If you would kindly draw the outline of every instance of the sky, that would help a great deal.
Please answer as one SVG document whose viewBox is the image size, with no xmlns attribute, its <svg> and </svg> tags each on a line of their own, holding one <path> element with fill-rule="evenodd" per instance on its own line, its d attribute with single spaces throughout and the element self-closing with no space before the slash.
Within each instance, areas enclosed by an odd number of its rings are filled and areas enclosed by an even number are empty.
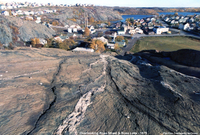
<svg viewBox="0 0 200 135">
<path fill-rule="evenodd" d="M 14 0 L 17 1 L 17 2 L 20 1 L 22 2 L 27 1 L 42 3 L 46 3 L 63 4 L 74 4 L 78 3 L 87 4 L 92 4 L 104 6 L 112 6 L 129 7 L 200 7 L 200 0 L 47 0 Z M 14 1 L 12 0 L 2 0 L 8 2 Z"/>
</svg>

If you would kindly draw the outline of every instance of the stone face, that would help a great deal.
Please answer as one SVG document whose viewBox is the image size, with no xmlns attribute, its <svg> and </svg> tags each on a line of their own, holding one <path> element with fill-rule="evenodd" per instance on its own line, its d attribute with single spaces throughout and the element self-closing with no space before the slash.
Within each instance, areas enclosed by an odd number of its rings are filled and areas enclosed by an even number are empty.
<svg viewBox="0 0 200 135">
<path fill-rule="evenodd" d="M 62 24 L 66 25 L 79 24 L 84 23 L 84 12 L 86 16 L 87 14 L 89 18 L 93 17 L 95 21 L 103 21 L 101 22 L 108 21 L 117 20 L 121 20 L 123 19 L 121 15 L 117 12 L 112 10 L 114 9 L 113 8 L 103 7 L 98 7 L 92 8 L 83 7 L 79 8 L 65 8 L 60 14 L 55 16 L 50 15 L 46 15 L 50 18 L 60 19 L 59 20 L 61 23 L 62 21 Z M 71 21 L 72 18 L 76 18 L 76 22 Z M 81 14 L 83 15 L 80 15 Z"/>
<path fill-rule="evenodd" d="M 48 38 L 52 37 L 53 33 L 54 34 L 56 33 L 51 29 L 45 26 L 40 24 L 36 24 L 35 22 L 28 21 L 24 21 L 19 18 L 15 17 L 10 17 L 0 16 L 0 42 L 6 46 L 8 46 L 10 42 L 11 43 L 14 45 L 18 44 L 13 39 L 17 40 L 18 38 L 18 37 L 23 41 L 29 41 L 33 38 Z M 18 32 L 13 32 L 15 31 L 10 28 L 15 27 L 15 30 Z"/>
<path fill-rule="evenodd" d="M 11 29 L 5 25 L 4 24 L 0 24 L 0 36 L 1 34 L 0 38 L 0 42 L 3 44 L 8 45 L 11 41 L 12 43 L 12 38 Z"/>
<path fill-rule="evenodd" d="M 194 133 L 200 131 L 198 124 L 200 119 L 200 109 L 199 105 L 200 97 L 199 93 L 200 79 L 185 75 L 163 66 L 153 66 L 136 56 L 131 58 L 132 63 L 127 60 L 120 60 L 110 55 L 92 53 L 70 52 L 57 49 L 31 49 L 24 48 L 12 51 L 0 51 L 1 60 L 0 73 L 0 134 L 28 134 L 32 135 L 45 134 L 53 134 L 57 135 L 62 134 L 78 134 L 86 132 L 148 132 L 148 134 L 161 134 L 164 132 L 190 132 Z"/>
<path fill-rule="evenodd" d="M 189 49 L 184 49 L 176 51 L 170 53 L 170 58 L 175 61 L 182 64 L 189 66 L 198 67 L 200 67 L 200 51 L 193 50 Z"/>
<path fill-rule="evenodd" d="M 29 22 L 25 24 L 19 28 L 20 33 L 19 37 L 24 41 L 29 41 L 33 38 L 44 38 L 44 39 L 52 37 L 53 34 L 55 34 L 55 32 L 49 28 L 41 24 L 37 24 L 34 22 Z"/>
</svg>

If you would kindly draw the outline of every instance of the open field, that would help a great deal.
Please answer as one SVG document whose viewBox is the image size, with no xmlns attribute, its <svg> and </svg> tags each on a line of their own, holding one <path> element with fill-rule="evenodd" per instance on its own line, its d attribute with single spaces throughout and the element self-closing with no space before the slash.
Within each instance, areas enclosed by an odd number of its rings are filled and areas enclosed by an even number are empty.
<svg viewBox="0 0 200 135">
<path fill-rule="evenodd" d="M 188 37 L 145 37 L 143 38 L 142 38 L 138 41 L 136 43 L 130 51 L 136 53 L 143 50 L 151 50 L 168 51 L 175 51 L 181 49 L 189 49 L 200 50 L 200 40 Z"/>
</svg>

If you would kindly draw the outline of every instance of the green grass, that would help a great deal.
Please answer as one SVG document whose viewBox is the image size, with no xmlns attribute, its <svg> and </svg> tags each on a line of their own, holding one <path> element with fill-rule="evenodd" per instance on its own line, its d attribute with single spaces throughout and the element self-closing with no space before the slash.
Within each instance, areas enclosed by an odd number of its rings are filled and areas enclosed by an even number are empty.
<svg viewBox="0 0 200 135">
<path fill-rule="evenodd" d="M 136 43 L 130 51 L 136 53 L 143 50 L 151 50 L 168 51 L 175 51 L 181 49 L 189 49 L 200 50 L 200 40 L 188 37 L 145 37 L 143 38 L 142 38 L 138 41 Z"/>
</svg>

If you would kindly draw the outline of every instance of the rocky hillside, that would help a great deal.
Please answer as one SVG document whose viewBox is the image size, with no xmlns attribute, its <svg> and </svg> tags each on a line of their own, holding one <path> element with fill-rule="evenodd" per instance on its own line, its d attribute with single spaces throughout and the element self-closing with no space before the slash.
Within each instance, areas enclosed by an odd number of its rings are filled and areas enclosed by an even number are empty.
<svg viewBox="0 0 200 135">
<path fill-rule="evenodd" d="M 45 26 L 40 24 L 36 24 L 35 22 L 28 21 L 24 21 L 16 17 L 9 17 L 1 16 L 0 14 L 0 42 L 6 46 L 7 46 L 11 43 L 15 45 L 16 41 L 30 41 L 31 38 L 47 38 L 52 37 L 53 33 L 54 35 L 55 33 L 52 29 L 48 28 Z"/>
<path fill-rule="evenodd" d="M 114 7 L 114 11 L 116 11 L 120 13 L 122 15 L 158 15 L 158 13 L 156 12 L 161 11 L 156 8 L 137 8 L 123 7 Z"/>
<path fill-rule="evenodd" d="M 154 66 L 138 56 L 133 56 L 125 60 L 121 60 L 112 56 L 102 54 L 74 52 L 67 52 L 63 50 L 53 49 L 44 49 L 23 48 L 11 51 L 0 51 L 0 111 L 0 135 L 8 135 L 19 134 L 24 135 L 53 134 L 55 135 L 68 134 L 72 135 L 84 133 L 99 132 L 146 132 L 150 135 L 154 135 L 163 134 L 163 132 L 174 133 L 198 133 L 200 130 L 199 124 L 200 118 L 200 79 L 182 74 L 166 67 L 160 65 Z"/>
<path fill-rule="evenodd" d="M 114 20 L 119 20 L 123 19 L 121 15 L 117 12 L 112 10 L 114 9 L 113 8 L 103 7 L 74 7 L 72 8 L 67 8 L 61 9 L 60 13 L 59 15 L 51 16 L 53 15 L 48 15 L 47 14 L 48 18 L 59 20 L 63 25 L 69 25 L 78 23 L 79 24 L 84 24 L 86 16 L 88 16 L 88 19 L 93 18 L 94 18 L 94 21 L 102 21 L 102 22 Z M 72 21 L 72 19 L 75 19 L 75 21 Z"/>
</svg>

